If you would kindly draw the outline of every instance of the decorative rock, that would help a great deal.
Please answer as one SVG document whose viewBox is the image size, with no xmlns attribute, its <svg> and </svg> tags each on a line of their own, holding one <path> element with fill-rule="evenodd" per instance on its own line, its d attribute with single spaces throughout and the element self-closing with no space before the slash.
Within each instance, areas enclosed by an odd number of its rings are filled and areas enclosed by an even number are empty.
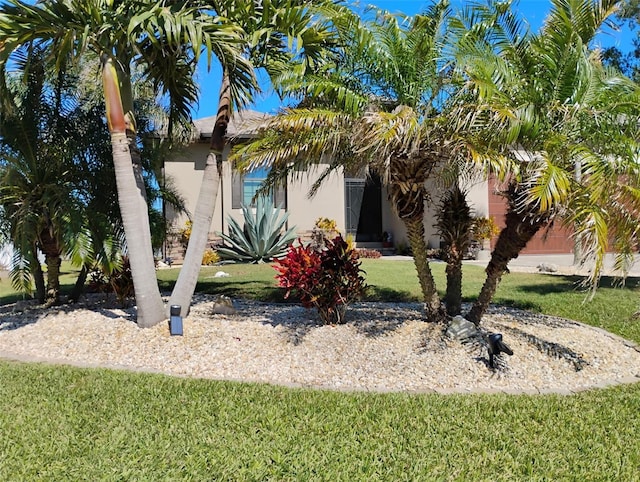
<svg viewBox="0 0 640 482">
<path fill-rule="evenodd" d="M 452 320 L 450 324 L 445 333 L 448 337 L 455 340 L 462 341 L 468 339 L 477 335 L 478 331 L 476 326 L 471 322 L 467 320 L 460 315 L 456 315 Z"/>
<path fill-rule="evenodd" d="M 230 275 L 230 274 L 223 271 L 218 271 L 214 274 L 214 278 L 229 277 Z"/>
<path fill-rule="evenodd" d="M 603 384 L 638 383 L 640 353 L 624 344 L 619 336 L 603 336 L 603 331 L 572 321 L 504 307 L 491 307 L 483 319 L 483 332 L 503 333 L 514 353 L 507 370 L 489 371 L 484 362 L 487 353 L 477 344 L 449 343 L 442 339 L 442 326 L 425 322 L 422 303 L 355 303 L 349 307 L 349 320 L 345 325 L 319 326 L 315 312 L 293 303 L 275 304 L 233 299 L 233 304 L 242 316 L 211 316 L 212 303 L 220 297 L 196 293 L 188 318 L 184 319 L 186 336 L 171 337 L 165 323 L 141 330 L 135 323 L 135 307 L 122 308 L 113 296 L 89 294 L 76 305 L 64 305 L 53 309 L 27 305 L 20 314 L 12 312 L 13 305 L 0 305 L 0 358 L 156 372 L 179 376 L 267 383 L 293 387 L 390 392 L 439 393 L 501 392 L 510 393 L 572 393 Z M 590 362 L 577 372 L 570 360 L 559 358 L 533 344 L 533 338 L 569 348 Z"/>
<path fill-rule="evenodd" d="M 537 268 L 539 272 L 548 273 L 554 273 L 558 271 L 558 266 L 552 263 L 541 263 L 541 264 L 537 266 Z"/>
<path fill-rule="evenodd" d="M 212 312 L 214 314 L 218 314 L 231 315 L 236 314 L 237 310 L 234 308 L 232 300 L 227 296 L 223 295 L 219 295 L 214 298 Z"/>
</svg>

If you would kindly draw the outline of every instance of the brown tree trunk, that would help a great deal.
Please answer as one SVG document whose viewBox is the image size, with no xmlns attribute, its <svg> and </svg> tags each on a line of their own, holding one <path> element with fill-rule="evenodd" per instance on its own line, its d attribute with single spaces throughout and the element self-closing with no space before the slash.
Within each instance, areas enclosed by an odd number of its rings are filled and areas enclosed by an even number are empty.
<svg viewBox="0 0 640 482">
<path fill-rule="evenodd" d="M 45 228 L 40 235 L 40 239 L 41 249 L 45 256 L 45 261 L 47 268 L 47 279 L 45 301 L 46 306 L 51 306 L 59 304 L 60 300 L 60 281 L 59 283 L 61 260 L 61 250 L 59 244 L 54 235 L 52 235 L 49 228 Z"/>
<path fill-rule="evenodd" d="M 486 312 L 503 274 L 507 271 L 508 262 L 515 259 L 537 232 L 549 222 L 549 217 L 538 213 L 519 213 L 512 205 L 505 215 L 506 225 L 499 235 L 486 270 L 487 276 L 478 298 L 465 318 L 479 326 L 483 316 Z"/>
<path fill-rule="evenodd" d="M 445 298 L 446 311 L 449 316 L 455 316 L 461 314 L 462 292 L 462 264 L 463 254 L 458 246 L 451 246 L 447 261 L 446 270 L 446 276 L 447 282 Z"/>
<path fill-rule="evenodd" d="M 75 284 L 69 296 L 68 301 L 70 303 L 76 303 L 80 298 L 84 292 L 84 288 L 85 284 L 88 274 L 89 270 L 86 264 L 83 264 Z"/>
<path fill-rule="evenodd" d="M 446 317 L 436 289 L 435 282 L 428 262 L 427 251 L 427 246 L 424 237 L 425 233 L 424 226 L 422 219 L 418 221 L 413 219 L 403 219 L 404 223 L 407 229 L 407 234 L 412 251 L 421 289 L 423 294 L 424 300 L 425 315 L 428 321 L 435 322 L 440 322 L 444 321 Z"/>
</svg>

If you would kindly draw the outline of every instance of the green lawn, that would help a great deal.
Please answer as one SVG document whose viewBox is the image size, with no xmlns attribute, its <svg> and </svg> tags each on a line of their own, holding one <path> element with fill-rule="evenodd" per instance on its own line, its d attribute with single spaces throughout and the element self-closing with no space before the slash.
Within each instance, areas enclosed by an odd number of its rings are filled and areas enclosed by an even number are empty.
<svg viewBox="0 0 640 482">
<path fill-rule="evenodd" d="M 0 480 L 391 480 L 640 480 L 640 384 L 563 396 L 353 394 L 282 388 L 274 386 L 173 378 L 157 375 L 0 362 Z M 630 319 L 639 301 L 637 280 L 629 280 L 625 289 L 602 288 L 592 302 L 583 304 L 585 294 L 575 290 L 574 278 L 514 273 L 506 276 L 496 299 L 500 302 L 593 323 L 640 343 L 639 323 Z M 198 290 L 271 300 L 282 299 L 274 284 L 274 270 L 269 266 L 231 265 L 204 269 Z M 418 286 L 412 262 L 364 260 L 372 298 L 388 300 L 417 300 Z M 470 299 L 482 283 L 482 269 L 466 266 L 464 296 Z M 164 288 L 169 288 L 175 278 L 175 269 L 158 273 Z M 444 286 L 443 265 L 433 265 L 438 284 Z M 231 273 L 230 278 L 211 278 L 220 269 Z"/>
</svg>

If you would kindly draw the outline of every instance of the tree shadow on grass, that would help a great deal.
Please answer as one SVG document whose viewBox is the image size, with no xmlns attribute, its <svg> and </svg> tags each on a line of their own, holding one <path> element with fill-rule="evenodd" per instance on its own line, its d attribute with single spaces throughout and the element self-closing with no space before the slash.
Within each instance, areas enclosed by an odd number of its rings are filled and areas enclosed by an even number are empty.
<svg viewBox="0 0 640 482">
<path fill-rule="evenodd" d="M 515 290 L 526 293 L 534 293 L 542 295 L 556 293 L 564 293 L 570 291 L 587 291 L 589 287 L 585 284 L 586 278 L 578 276 L 546 275 L 543 282 L 520 285 Z M 633 289 L 640 285 L 640 278 L 636 277 L 629 277 L 624 281 L 617 277 L 607 276 L 603 276 L 598 284 L 598 288 Z M 548 280 L 553 279 L 553 281 Z"/>
<path fill-rule="evenodd" d="M 416 302 L 420 301 L 418 297 L 411 292 L 376 286 L 369 285 L 367 291 L 365 298 L 366 301 L 395 302 Z"/>
<path fill-rule="evenodd" d="M 272 282 L 227 280 L 223 278 L 222 279 L 201 281 L 196 285 L 196 292 L 206 294 L 224 295 L 233 298 L 239 298 L 254 299 L 271 303 L 286 303 L 292 300 L 284 299 L 285 291 L 281 287 L 274 286 Z"/>
</svg>

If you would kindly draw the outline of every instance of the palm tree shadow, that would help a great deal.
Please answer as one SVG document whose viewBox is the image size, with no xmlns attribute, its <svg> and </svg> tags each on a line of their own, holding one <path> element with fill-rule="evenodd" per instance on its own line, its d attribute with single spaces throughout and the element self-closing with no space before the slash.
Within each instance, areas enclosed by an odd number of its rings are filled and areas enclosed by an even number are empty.
<svg viewBox="0 0 640 482">
<path fill-rule="evenodd" d="M 78 303 L 57 305 L 50 307 L 39 305 L 34 299 L 9 305 L 0 306 L 0 331 L 10 331 L 19 329 L 38 322 L 52 313 L 69 315 L 81 310 L 87 309 L 97 313 L 101 316 L 112 320 L 119 319 L 135 322 L 136 318 L 136 306 L 122 307 L 113 295 L 97 294 L 85 295 Z"/>
<path fill-rule="evenodd" d="M 415 302 L 419 300 L 415 295 L 407 291 L 397 290 L 385 287 L 381 287 L 373 285 L 368 286 L 367 294 L 365 299 L 368 301 L 393 302 Z"/>
<path fill-rule="evenodd" d="M 233 298 L 240 298 L 244 297 L 251 298 L 255 298 L 257 293 L 259 298 L 265 302 L 274 303 L 287 303 L 291 301 L 284 298 L 285 293 L 284 289 L 273 285 L 273 282 L 262 281 L 246 281 L 230 280 L 224 279 L 224 281 L 216 280 L 211 280 L 199 281 L 196 287 L 196 293 L 208 294 L 223 295 Z"/>
<path fill-rule="evenodd" d="M 542 294 L 563 293 L 569 291 L 587 291 L 586 278 L 581 276 L 546 275 L 553 277 L 554 282 L 546 283 L 522 285 L 517 288 L 519 292 Z M 621 277 L 603 276 L 599 281 L 598 288 L 607 288 L 628 289 L 636 287 L 640 284 L 640 278 L 636 277 L 629 277 L 623 280 Z"/>
<path fill-rule="evenodd" d="M 400 309 L 395 303 L 374 303 L 361 302 L 354 305 L 347 310 L 347 323 L 351 323 L 356 328 L 357 332 L 368 337 L 377 338 L 393 332 L 400 328 L 408 319 L 423 319 L 423 312 L 419 303 L 410 303 Z"/>
<path fill-rule="evenodd" d="M 258 317 L 261 323 L 270 325 L 275 328 L 283 328 L 285 338 L 295 346 L 300 345 L 308 334 L 315 328 L 322 326 L 319 318 L 317 314 L 314 310 L 308 309 L 297 303 L 272 303 L 244 300 L 236 303 L 238 315 L 242 315 L 244 311 L 251 311 L 253 315 Z"/>
<path fill-rule="evenodd" d="M 250 312 L 259 319 L 259 322 L 283 329 L 285 336 L 289 342 L 296 346 L 300 345 L 308 334 L 314 330 L 324 326 L 315 309 L 308 309 L 297 303 L 269 303 L 244 300 L 236 302 L 237 316 L 242 316 L 243 312 Z M 415 302 L 409 306 L 399 310 L 397 305 L 390 303 L 374 303 L 361 302 L 348 306 L 345 318 L 345 324 L 352 325 L 357 332 L 368 337 L 379 337 L 396 330 L 409 319 L 420 319 L 422 315 L 420 304 Z"/>
</svg>

